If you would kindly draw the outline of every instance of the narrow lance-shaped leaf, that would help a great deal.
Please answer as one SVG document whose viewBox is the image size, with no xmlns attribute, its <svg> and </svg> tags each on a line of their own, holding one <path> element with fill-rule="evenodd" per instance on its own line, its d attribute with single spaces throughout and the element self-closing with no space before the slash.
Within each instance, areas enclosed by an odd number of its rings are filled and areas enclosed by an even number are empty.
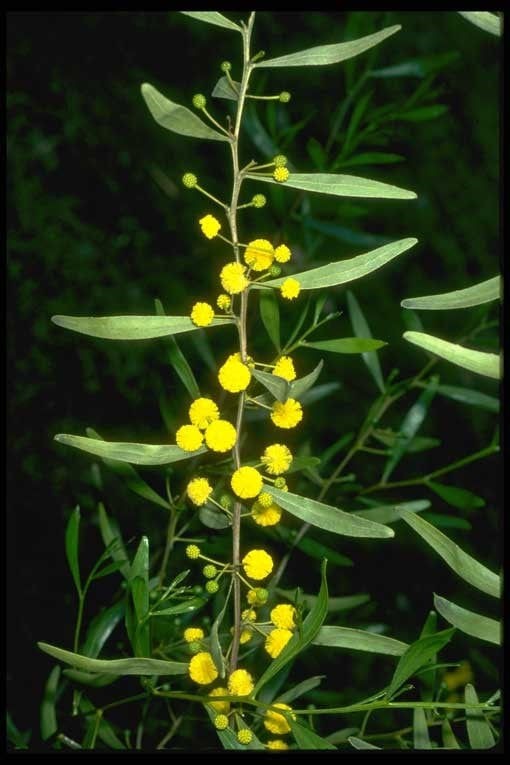
<svg viewBox="0 0 510 765">
<path fill-rule="evenodd" d="M 136 623 L 133 641 L 136 656 L 149 657 L 151 652 L 150 643 L 150 626 L 147 618 L 149 613 L 149 589 L 148 585 L 149 565 L 149 544 L 147 536 L 143 536 L 140 542 L 130 570 L 129 579 L 129 586 L 132 598 Z"/>
<path fill-rule="evenodd" d="M 240 88 L 240 83 L 233 80 L 234 86 L 233 88 L 230 81 L 226 76 L 222 76 L 216 83 L 211 95 L 214 97 L 237 101 Z"/>
<path fill-rule="evenodd" d="M 352 736 L 348 736 L 348 740 L 352 747 L 358 750 L 372 749 L 382 749 L 374 745 L 359 738 Z"/>
<path fill-rule="evenodd" d="M 321 681 L 327 676 L 323 675 L 311 677 L 303 681 L 282 694 L 278 694 L 278 702 L 289 704 L 296 699 L 312 690 L 321 684 Z"/>
<path fill-rule="evenodd" d="M 458 12 L 473 24 L 485 31 L 497 36 L 501 36 L 502 32 L 502 20 L 496 13 L 479 11 L 469 11 L 465 12 Z"/>
<path fill-rule="evenodd" d="M 289 396 L 297 400 L 299 400 L 316 382 L 323 368 L 323 360 L 321 359 L 317 365 L 312 371 L 312 372 L 302 378 L 299 378 L 291 382 Z"/>
<path fill-rule="evenodd" d="M 358 629 L 335 626 L 322 626 L 318 633 L 312 642 L 315 645 L 349 649 L 396 656 L 402 655 L 409 647 L 409 645 L 401 641 L 385 636 Z"/>
<path fill-rule="evenodd" d="M 173 102 L 164 96 L 154 87 L 148 83 L 143 83 L 141 87 L 141 93 L 151 114 L 156 122 L 163 127 L 177 134 L 202 139 L 221 141 L 229 141 L 228 137 L 210 127 L 188 108 Z"/>
<path fill-rule="evenodd" d="M 98 656 L 111 634 L 122 618 L 124 614 L 124 601 L 119 602 L 105 609 L 95 616 L 88 628 L 82 650 L 85 655 L 94 658 Z"/>
<path fill-rule="evenodd" d="M 352 58 L 377 45 L 401 29 L 401 25 L 394 25 L 373 34 L 348 42 L 318 46 L 272 59 L 262 60 L 255 64 L 256 68 L 330 65 Z"/>
<path fill-rule="evenodd" d="M 500 357 L 496 354 L 474 350 L 452 343 L 422 332 L 408 331 L 403 334 L 404 339 L 456 365 L 482 375 L 496 379 L 501 379 Z"/>
<path fill-rule="evenodd" d="M 366 509 L 353 511 L 355 515 L 378 523 L 387 524 L 401 520 L 400 510 L 407 510 L 414 513 L 421 512 L 429 508 L 431 504 L 429 500 L 414 500 L 408 502 L 370 507 Z"/>
<path fill-rule="evenodd" d="M 280 351 L 280 318 L 278 301 L 273 291 L 266 290 L 261 292 L 259 302 L 260 315 L 265 328 L 271 341 L 278 352 Z"/>
<path fill-rule="evenodd" d="M 286 402 L 289 392 L 289 384 L 287 380 L 277 375 L 269 374 L 269 373 L 254 369 L 252 372 L 253 377 L 265 387 L 279 402 Z"/>
<path fill-rule="evenodd" d="M 305 341 L 300 344 L 304 347 L 317 349 L 328 352 L 351 354 L 362 354 L 379 349 L 387 344 L 385 341 L 369 338 L 352 337 L 354 338 L 340 338 L 328 340 L 311 342 Z"/>
<path fill-rule="evenodd" d="M 472 749 L 478 750 L 485 749 L 489 749 L 495 746 L 496 742 L 490 726 L 481 709 L 471 709 L 467 706 L 466 711 L 466 724 L 469 742 Z M 478 695 L 473 685 L 469 683 L 465 687 L 465 701 L 467 705 L 474 705 L 479 703 Z"/>
<path fill-rule="evenodd" d="M 293 274 L 293 278 L 298 280 L 303 290 L 316 289 L 335 286 L 357 280 L 380 268 L 416 244 L 418 240 L 413 238 L 399 240 L 346 260 L 335 262 L 306 271 Z M 271 280 L 264 283 L 266 287 L 280 287 L 285 279 L 283 277 Z"/>
<path fill-rule="evenodd" d="M 288 722 L 291 728 L 292 733 L 298 746 L 299 750 L 338 750 L 331 742 L 320 736 L 308 727 L 301 723 L 289 717 Z"/>
<path fill-rule="evenodd" d="M 460 509 L 465 509 L 472 510 L 485 505 L 485 500 L 471 492 L 463 488 L 438 483 L 429 479 L 426 483 L 427 487 L 439 496 L 446 502 L 451 505 Z"/>
<path fill-rule="evenodd" d="M 286 510 L 299 519 L 310 524 L 334 533 L 359 538 L 390 538 L 394 536 L 394 531 L 390 528 L 381 524 L 370 521 L 317 501 L 272 487 L 265 488 L 273 497 L 279 506 Z"/>
<path fill-rule="evenodd" d="M 413 711 L 413 743 L 415 749 L 428 750 L 432 748 L 428 730 L 428 725 L 424 709 L 420 708 L 415 708 Z"/>
<path fill-rule="evenodd" d="M 438 595 L 434 595 L 434 606 L 444 619 L 458 629 L 467 634 L 480 639 L 497 645 L 501 645 L 501 627 L 499 622 L 493 619 L 468 610 Z"/>
<path fill-rule="evenodd" d="M 358 338 L 372 338 L 372 333 L 359 304 L 354 294 L 350 290 L 347 293 L 347 302 L 352 326 L 355 333 Z M 378 357 L 376 352 L 368 352 L 362 354 L 362 358 L 381 393 L 384 393 L 385 387 L 382 373 Z"/>
<path fill-rule="evenodd" d="M 496 598 L 500 597 L 501 584 L 499 576 L 491 571 L 465 552 L 445 535 L 418 515 L 400 510 L 401 516 L 443 559 L 452 570 L 463 579 L 478 589 Z"/>
<path fill-rule="evenodd" d="M 236 24 L 226 17 L 218 12 L 209 12 L 187 11 L 181 11 L 182 14 L 189 16 L 197 20 L 218 26 L 236 31 L 242 31 L 240 26 Z"/>
<path fill-rule="evenodd" d="M 497 276 L 490 279 L 467 288 L 445 293 L 421 297 L 404 299 L 400 305 L 405 308 L 428 310 L 449 310 L 470 307 L 482 304 L 498 299 L 501 291 L 501 278 Z"/>
<path fill-rule="evenodd" d="M 55 707 L 56 703 L 56 697 L 61 670 L 59 666 L 54 666 L 50 673 L 46 683 L 40 709 L 40 725 L 41 737 L 43 741 L 48 739 L 58 730 L 58 726 Z"/>
<path fill-rule="evenodd" d="M 58 326 L 83 334 L 98 338 L 114 340 L 145 340 L 198 330 L 199 328 L 192 322 L 191 318 L 183 316 L 168 316 L 164 317 L 154 316 L 121 316 L 99 317 L 77 317 L 58 315 L 52 317 L 52 322 Z M 232 323 L 231 318 L 219 318 L 213 320 L 209 327 Z"/>
<path fill-rule="evenodd" d="M 114 561 L 122 562 L 122 566 L 120 570 L 126 580 L 129 578 L 130 566 L 128 562 L 126 550 L 119 530 L 115 523 L 107 515 L 104 505 L 100 502 L 98 506 L 99 525 L 103 542 L 106 548 L 112 545 L 110 554 Z M 111 544 L 115 539 L 115 544 Z"/>
<path fill-rule="evenodd" d="M 438 385 L 436 392 L 437 393 L 460 403 L 470 406 L 478 407 L 495 413 L 499 412 L 500 407 L 499 400 L 493 396 L 488 395 L 476 390 L 459 386 L 443 385 Z"/>
<path fill-rule="evenodd" d="M 125 442 L 109 442 L 68 434 L 59 434 L 54 437 L 57 442 L 76 448 L 103 458 L 141 465 L 158 465 L 167 464 L 191 458 L 207 452 L 204 446 L 193 452 L 186 452 L 176 445 L 153 445 Z"/>
<path fill-rule="evenodd" d="M 117 675 L 163 675 L 177 675 L 186 674 L 188 670 L 188 663 L 167 661 L 148 658 L 128 658 L 113 660 L 105 660 L 95 659 L 77 654 L 43 642 L 37 642 L 38 647 L 44 652 L 61 661 L 86 672 L 92 672 Z"/>
<path fill-rule="evenodd" d="M 416 199 L 417 196 L 415 192 L 382 182 L 361 177 L 341 174 L 323 173 L 296 173 L 292 172 L 284 183 L 275 181 L 272 177 L 254 173 L 247 173 L 245 177 L 262 182 L 313 193 L 319 193 L 343 197 L 390 199 L 399 199 L 403 200 Z"/>
<path fill-rule="evenodd" d="M 196 379 L 190 366 L 186 358 L 182 352 L 177 342 L 173 336 L 169 336 L 166 341 L 168 349 L 168 355 L 170 363 L 176 372 L 189 393 L 192 399 L 199 398 L 201 394 Z M 156 312 L 160 316 L 165 316 L 165 312 L 161 302 L 156 298 L 155 303 Z"/>
<path fill-rule="evenodd" d="M 440 632 L 421 638 L 409 646 L 409 647 L 401 657 L 395 671 L 386 694 L 390 699 L 406 681 L 410 677 L 419 669 L 429 662 L 428 661 L 448 643 L 455 632 L 454 627 Z"/>
<path fill-rule="evenodd" d="M 79 538 L 80 516 L 80 510 L 77 506 L 73 511 L 69 519 L 66 529 L 65 541 L 66 555 L 70 570 L 78 593 L 81 594 L 81 586 L 79 560 Z"/>
</svg>

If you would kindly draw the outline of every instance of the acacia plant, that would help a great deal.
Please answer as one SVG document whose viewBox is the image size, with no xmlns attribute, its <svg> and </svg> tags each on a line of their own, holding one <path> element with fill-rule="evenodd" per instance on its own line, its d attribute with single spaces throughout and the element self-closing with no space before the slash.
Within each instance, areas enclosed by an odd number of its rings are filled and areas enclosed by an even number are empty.
<svg viewBox="0 0 510 765">
<path fill-rule="evenodd" d="M 243 211 L 266 206 L 266 195 L 246 192 L 246 180 L 299 193 L 409 201 L 417 197 L 412 191 L 354 175 L 297 172 L 283 154 L 260 160 L 249 158 L 241 138 L 247 102 L 252 99 L 289 103 L 290 93 L 260 94 L 255 86 L 260 69 L 332 65 L 353 58 L 389 39 L 401 28 L 395 25 L 361 38 L 275 57 L 251 50 L 255 13 L 237 23 L 215 12 L 186 12 L 188 17 L 233 31 L 242 44 L 242 66 L 238 71 L 226 60 L 212 94 L 235 110 L 216 117 L 204 94 L 193 95 L 194 112 L 169 100 L 150 84 L 142 84 L 142 95 L 154 120 L 172 133 L 212 142 L 212 151 L 225 151 L 231 160 L 231 187 L 228 197 L 220 200 L 191 170 L 181 179 L 187 190 L 205 197 L 208 208 L 199 214 L 197 230 L 222 253 L 211 271 L 211 289 L 193 304 L 182 306 L 183 315 L 169 317 L 157 300 L 155 316 L 52 317 L 56 325 L 93 337 L 125 341 L 169 337 L 172 362 L 192 400 L 175 433 L 175 445 L 108 442 L 91 429 L 86 436 L 60 434 L 56 440 L 99 457 L 135 492 L 167 512 L 166 542 L 156 571 L 145 535 L 131 557 L 116 521 L 100 503 L 97 517 L 106 549 L 85 581 L 78 559 L 80 510 L 73 511 L 66 532 L 66 550 L 79 604 L 72 652 L 40 642 L 41 649 L 71 668 L 53 668 L 48 684 L 42 735 L 62 747 L 156 748 L 214 746 L 215 734 L 226 749 L 293 749 L 380 748 L 369 741 L 406 748 L 438 746 L 434 732 L 442 732 L 442 746 L 459 747 L 453 728 L 466 721 L 470 746 L 493 746 L 497 693 L 480 702 L 465 667 L 452 671 L 445 686 L 436 656 L 458 629 L 488 642 L 499 643 L 498 623 L 438 597 L 434 607 L 453 626 L 438 631 L 434 610 L 412 644 L 367 630 L 325 623 L 329 613 L 355 608 L 366 596 L 329 597 L 327 582 L 327 557 L 340 566 L 346 560 L 335 547 L 335 536 L 374 540 L 388 547 L 397 543 L 390 524 L 403 518 L 461 578 L 486 593 L 498 597 L 500 579 L 418 514 L 430 505 L 427 499 L 389 504 L 367 497 L 407 483 L 388 480 L 413 443 L 419 449 L 418 429 L 435 394 L 456 396 L 453 387 L 440 386 L 432 358 L 412 379 L 384 378 L 375 351 L 386 343 L 373 338 L 354 294 L 348 293 L 348 307 L 356 336 L 325 340 L 310 339 L 319 328 L 334 321 L 339 313 L 322 314 L 326 298 L 320 291 L 359 280 L 413 247 L 418 240 L 409 236 L 348 259 L 297 272 L 289 244 L 244 223 Z M 317 459 L 301 446 L 299 433 L 307 427 L 306 405 L 313 400 L 324 361 L 307 370 L 297 352 L 302 348 L 328 353 L 361 354 L 380 392 L 353 438 L 342 435 Z M 293 683 L 292 664 L 311 645 L 372 652 L 399 659 L 389 684 L 368 698 L 356 697 L 343 707 L 301 705 L 295 701 L 321 685 L 323 675 Z M 232 333 L 235 342 L 228 357 L 219 359 L 216 378 L 204 392 L 173 336 L 202 329 Z M 279 586 L 295 548 L 322 559 L 320 588 L 316 597 Z M 96 616 L 82 635 L 85 598 L 93 581 L 107 575 L 122 577 L 117 601 Z M 374 485 L 358 484 L 345 472 L 354 455 L 364 451 L 386 457 L 381 479 Z M 407 729 L 371 733 L 368 724 L 372 711 L 408 710 L 414 715 Z M 72 684 L 72 715 L 84 724 L 84 738 L 78 743 L 56 715 L 54 699 Z M 281 338 L 280 312 L 309 293 L 319 293 L 310 323 L 308 300 L 284 343 Z M 417 388 L 419 394 L 397 433 L 379 424 L 391 406 Z M 162 497 L 136 471 L 135 466 L 162 466 L 177 465 Z M 460 465 L 488 456 L 498 449 L 496 444 L 418 480 L 440 495 L 449 491 L 434 479 Z M 124 620 L 127 639 L 120 658 L 98 658 L 111 631 Z M 119 716 L 128 703 L 143 708 L 133 742 Z M 106 687 L 125 676 L 139 676 L 138 692 L 114 696 Z M 324 716 L 349 716 L 355 725 L 325 735 Z M 248 327 L 264 328 L 272 345 L 257 353 Z M 453 688 L 464 671 L 465 697 L 455 701 L 440 697 L 446 687 Z M 343 484 L 351 486 L 345 498 L 348 511 L 325 502 Z M 308 533 L 313 529 L 328 532 L 328 544 L 314 542 Z M 174 566 L 184 548 L 190 569 L 179 571 Z M 328 673 L 326 682 L 336 691 L 341 678 Z M 424 680 L 414 691 L 408 680 L 418 673 Z M 334 456 L 349 446 L 342 459 L 333 467 Z M 200 609 L 209 619 L 199 622 Z M 205 586 L 194 590 L 201 576 Z"/>
</svg>

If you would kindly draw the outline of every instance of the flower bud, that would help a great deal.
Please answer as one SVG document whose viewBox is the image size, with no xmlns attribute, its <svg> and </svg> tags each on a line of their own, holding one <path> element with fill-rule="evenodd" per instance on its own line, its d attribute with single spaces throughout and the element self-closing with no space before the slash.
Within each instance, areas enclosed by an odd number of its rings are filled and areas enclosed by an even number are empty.
<svg viewBox="0 0 510 765">
<path fill-rule="evenodd" d="M 200 643 L 196 641 L 193 641 L 187 645 L 189 650 L 193 655 L 198 653 L 203 650 L 202 649 Z"/>
<path fill-rule="evenodd" d="M 219 585 L 217 581 L 213 580 L 208 580 L 205 586 L 206 591 L 210 594 L 215 594 L 217 593 L 219 589 Z"/>
<path fill-rule="evenodd" d="M 258 588 L 255 590 L 257 602 L 261 604 L 262 605 L 266 603 L 268 599 L 269 595 L 268 590 L 264 588 Z"/>
<path fill-rule="evenodd" d="M 288 91 L 284 91 L 280 93 L 279 97 L 279 101 L 282 103 L 288 103 L 291 99 L 291 95 Z"/>
<path fill-rule="evenodd" d="M 260 194 L 255 194 L 252 199 L 252 205 L 256 208 L 261 208 L 265 206 L 267 201 L 265 195 L 258 193 Z"/>
<path fill-rule="evenodd" d="M 203 569 L 203 574 L 207 579 L 211 579 L 215 577 L 217 573 L 217 567 L 211 564 L 207 564 Z"/>
<path fill-rule="evenodd" d="M 223 61 L 220 66 L 221 71 L 222 71 L 225 73 L 231 71 L 231 62 L 227 61 Z"/>
<path fill-rule="evenodd" d="M 282 490 L 285 491 L 289 490 L 285 479 L 281 476 L 280 476 L 275 479 L 274 485 L 274 487 Z"/>
<path fill-rule="evenodd" d="M 182 178 L 182 182 L 185 187 L 190 189 L 195 187 L 197 185 L 198 181 L 197 176 L 192 173 L 185 173 Z"/>
<path fill-rule="evenodd" d="M 219 505 L 220 503 L 221 507 L 227 510 L 231 509 L 232 503 L 232 497 L 228 494 L 222 494 L 219 500 Z"/>
<path fill-rule="evenodd" d="M 206 99 L 204 95 L 199 93 L 194 95 L 192 101 L 194 107 L 198 109 L 202 109 L 205 107 L 206 103 Z"/>
<path fill-rule="evenodd" d="M 280 266 L 276 264 L 273 264 L 269 269 L 269 273 L 272 277 L 276 277 L 280 276 L 282 270 Z"/>
<path fill-rule="evenodd" d="M 273 162 L 276 167 L 284 167 L 287 165 L 287 161 L 288 161 L 286 156 L 282 154 L 278 154 L 280 155 L 276 155 L 273 159 Z"/>
<path fill-rule="evenodd" d="M 225 730 L 228 726 L 229 721 L 227 716 L 223 714 L 219 714 L 221 715 L 217 715 L 214 719 L 214 725 L 217 730 Z"/>
<path fill-rule="evenodd" d="M 200 554 L 200 549 L 197 545 L 191 544 L 186 547 L 185 553 L 186 552 L 187 557 L 193 560 L 199 558 Z"/>
</svg>

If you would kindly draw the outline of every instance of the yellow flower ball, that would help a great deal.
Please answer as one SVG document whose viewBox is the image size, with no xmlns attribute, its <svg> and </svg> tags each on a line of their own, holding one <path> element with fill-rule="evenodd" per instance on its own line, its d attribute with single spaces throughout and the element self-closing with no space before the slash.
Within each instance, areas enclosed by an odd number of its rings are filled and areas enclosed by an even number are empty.
<svg viewBox="0 0 510 765">
<path fill-rule="evenodd" d="M 235 445 L 237 438 L 237 432 L 234 426 L 230 422 L 219 419 L 207 426 L 205 433 L 205 442 L 209 449 L 220 453 L 228 451 Z"/>
<path fill-rule="evenodd" d="M 197 545 L 193 544 L 191 544 L 186 547 L 185 552 L 187 557 L 193 560 L 197 559 L 200 557 L 201 551 L 200 553 L 200 549 Z"/>
<path fill-rule="evenodd" d="M 252 639 L 253 635 L 253 634 L 252 630 L 247 628 L 242 630 L 240 636 L 240 644 L 244 644 L 248 642 Z"/>
<path fill-rule="evenodd" d="M 237 734 L 237 738 L 238 742 L 244 745 L 248 745 L 252 741 L 253 737 L 252 731 L 247 728 L 241 728 Z"/>
<path fill-rule="evenodd" d="M 191 320 L 196 326 L 203 327 L 210 325 L 212 323 L 214 316 L 214 310 L 208 303 L 202 302 L 197 302 L 193 307 L 191 313 Z"/>
<path fill-rule="evenodd" d="M 243 466 L 235 471 L 231 479 L 231 486 L 235 494 L 242 499 L 252 498 L 257 496 L 260 492 L 263 484 L 261 474 L 254 468 L 250 466 Z"/>
<path fill-rule="evenodd" d="M 198 684 L 202 685 L 206 685 L 214 681 L 218 676 L 218 672 L 211 655 L 209 652 L 200 652 L 193 656 L 189 664 L 189 674 L 192 680 Z"/>
<path fill-rule="evenodd" d="M 299 281 L 289 276 L 282 284 L 280 288 L 281 295 L 286 299 L 291 300 L 297 298 L 300 292 L 301 288 Z"/>
<path fill-rule="evenodd" d="M 295 399 L 290 398 L 285 402 L 274 401 L 273 410 L 270 416 L 274 424 L 278 427 L 284 429 L 290 429 L 294 427 L 302 420 L 303 414 L 301 404 Z"/>
<path fill-rule="evenodd" d="M 241 361 L 240 354 L 233 354 L 227 360 L 220 369 L 218 375 L 218 379 L 221 386 L 226 390 L 233 393 L 237 393 L 246 389 L 250 383 L 251 379 L 251 372 L 248 366 Z"/>
<path fill-rule="evenodd" d="M 268 708 L 265 714 L 264 727 L 270 732 L 274 734 L 279 734 L 281 735 L 290 732 L 291 728 L 285 716 Z M 291 707 L 281 702 L 271 705 L 275 707 L 292 713 Z M 291 714 L 292 719 L 295 719 L 295 715 Z"/>
<path fill-rule="evenodd" d="M 227 311 L 230 309 L 232 302 L 230 296 L 224 294 L 220 294 L 217 299 L 216 303 L 218 307 L 222 310 Z"/>
<path fill-rule="evenodd" d="M 282 513 L 282 508 L 272 501 L 270 505 L 266 507 L 262 505 L 259 500 L 253 504 L 251 511 L 251 516 L 256 524 L 263 527 L 276 525 L 280 521 Z"/>
<path fill-rule="evenodd" d="M 220 222 L 212 215 L 208 214 L 199 220 L 200 225 L 203 233 L 208 239 L 213 239 L 217 235 L 221 228 Z"/>
<path fill-rule="evenodd" d="M 272 244 L 268 240 L 262 239 L 257 239 L 250 242 L 247 247 L 244 254 L 244 261 L 256 272 L 267 270 L 271 265 L 274 259 L 274 252 Z"/>
<path fill-rule="evenodd" d="M 290 174 L 287 167 L 276 167 L 273 173 L 273 177 L 275 181 L 280 182 L 285 182 L 288 178 Z"/>
<path fill-rule="evenodd" d="M 272 475 L 280 475 L 288 470 L 292 462 L 292 454 L 287 446 L 280 444 L 272 444 L 266 448 L 261 458 L 261 461 L 266 468 L 267 472 Z"/>
<path fill-rule="evenodd" d="M 271 506 L 274 501 L 271 494 L 266 491 L 264 491 L 258 496 L 257 500 L 258 504 L 263 508 L 267 508 Z"/>
<path fill-rule="evenodd" d="M 284 263 L 289 261 L 291 257 L 291 251 L 288 246 L 282 244 L 275 248 L 274 253 L 274 257 L 276 261 L 280 263 Z"/>
<path fill-rule="evenodd" d="M 252 622 L 256 620 L 256 611 L 253 609 L 248 608 L 248 609 L 243 610 L 241 616 L 243 621 Z"/>
<path fill-rule="evenodd" d="M 243 291 L 248 286 L 249 282 L 245 275 L 246 267 L 239 263 L 235 262 L 231 262 L 223 267 L 220 273 L 220 279 L 223 289 L 230 294 L 237 294 Z"/>
<path fill-rule="evenodd" d="M 203 440 L 203 435 L 195 425 L 184 425 L 177 430 L 176 435 L 176 443 L 183 451 L 192 452 L 197 450 L 202 446 Z"/>
<path fill-rule="evenodd" d="M 195 641 L 201 641 L 204 637 L 204 631 L 200 628 L 195 628 L 192 627 L 185 629 L 183 635 L 184 639 L 187 643 L 191 643 Z"/>
<path fill-rule="evenodd" d="M 186 491 L 189 498 L 196 506 L 204 505 L 207 501 L 213 490 L 207 479 L 202 477 L 198 477 L 193 479 L 188 483 Z"/>
<path fill-rule="evenodd" d="M 273 659 L 277 658 L 292 636 L 292 632 L 288 629 L 276 628 L 267 635 L 264 646 L 266 651 Z"/>
<path fill-rule="evenodd" d="M 230 710 L 230 702 L 225 700 L 221 701 L 216 701 L 209 704 L 212 708 L 220 714 L 228 714 Z M 228 689 L 224 687 L 219 687 L 214 689 L 209 693 L 209 697 L 224 696 L 230 695 Z"/>
<path fill-rule="evenodd" d="M 245 556 L 242 560 L 242 565 L 246 575 L 251 579 L 257 580 L 261 580 L 267 577 L 272 572 L 274 564 L 270 555 L 263 550 L 257 549 L 253 549 L 245 555 Z"/>
<path fill-rule="evenodd" d="M 189 416 L 191 423 L 201 430 L 205 430 L 211 423 L 219 418 L 219 411 L 217 405 L 212 399 L 201 397 L 194 400 L 189 409 Z"/>
<path fill-rule="evenodd" d="M 231 696 L 248 696 L 253 691 L 254 685 L 253 679 L 250 673 L 243 669 L 238 669 L 232 672 L 228 680 L 228 690 Z"/>
<path fill-rule="evenodd" d="M 224 714 L 218 714 L 214 719 L 214 725 L 217 730 L 227 730 L 229 723 L 228 717 Z"/>
<path fill-rule="evenodd" d="M 267 745 L 266 745 L 268 749 L 279 750 L 288 750 L 288 744 L 284 741 L 280 739 L 275 739 L 267 742 Z"/>
<path fill-rule="evenodd" d="M 290 382 L 296 379 L 296 374 L 293 362 L 290 356 L 282 356 L 277 362 L 273 370 L 272 374 L 279 376 Z"/>
<path fill-rule="evenodd" d="M 295 619 L 296 611 L 295 607 L 289 604 L 280 604 L 273 608 L 270 613 L 270 618 L 272 622 L 276 627 L 290 630 L 296 628 Z"/>
</svg>

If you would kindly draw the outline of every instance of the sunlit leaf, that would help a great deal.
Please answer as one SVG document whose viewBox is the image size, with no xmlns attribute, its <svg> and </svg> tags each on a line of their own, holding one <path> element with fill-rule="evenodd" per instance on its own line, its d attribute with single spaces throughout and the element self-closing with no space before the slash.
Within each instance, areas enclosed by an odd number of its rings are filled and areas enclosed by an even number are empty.
<svg viewBox="0 0 510 765">
<path fill-rule="evenodd" d="M 197 20 L 218 26 L 236 31 L 242 31 L 240 26 L 236 24 L 226 17 L 218 12 L 181 11 L 182 14 L 189 16 Z"/>
<path fill-rule="evenodd" d="M 448 749 L 461 749 L 461 748 L 454 734 L 449 721 L 447 717 L 443 718 L 441 730 L 443 743 L 443 746 Z"/>
<path fill-rule="evenodd" d="M 141 88 L 141 93 L 152 116 L 159 125 L 177 134 L 195 138 L 229 142 L 227 136 L 210 127 L 199 118 L 194 112 L 183 106 L 173 102 L 162 94 L 154 87 L 148 83 L 142 83 Z"/>
<path fill-rule="evenodd" d="M 195 451 L 188 452 L 181 449 L 176 445 L 153 445 L 125 442 L 109 442 L 67 434 L 58 434 L 53 438 L 58 442 L 81 450 L 103 458 L 141 465 L 158 465 L 167 464 L 191 458 L 207 452 L 204 446 Z"/>
<path fill-rule="evenodd" d="M 453 635 L 456 629 L 451 628 L 419 639 L 408 647 L 401 657 L 395 671 L 386 694 L 390 699 L 406 681 L 419 669 L 428 663 L 430 659 L 444 647 L 449 642 Z"/>
<path fill-rule="evenodd" d="M 497 276 L 490 279 L 467 288 L 457 290 L 450 292 L 415 298 L 409 298 L 402 301 L 401 306 L 405 308 L 428 310 L 448 310 L 469 307 L 479 305 L 498 299 L 501 291 L 501 278 Z"/>
<path fill-rule="evenodd" d="M 355 295 L 351 291 L 347 291 L 347 302 L 351 323 L 357 338 L 372 338 L 372 333 Z M 384 393 L 385 389 L 380 363 L 376 352 L 363 353 L 362 358 L 381 393 Z"/>
<path fill-rule="evenodd" d="M 401 29 L 401 25 L 394 25 L 373 34 L 354 40 L 342 43 L 318 46 L 275 58 L 260 61 L 255 64 L 256 68 L 296 66 L 325 65 L 334 64 L 354 57 L 380 43 Z"/>
<path fill-rule="evenodd" d="M 80 516 L 80 510 L 77 506 L 71 514 L 66 528 L 65 543 L 67 561 L 78 593 L 81 593 L 81 586 L 79 560 L 79 538 Z"/>
<path fill-rule="evenodd" d="M 134 645 L 136 655 L 145 657 L 150 656 L 150 629 L 148 620 L 149 608 L 149 542 L 147 537 L 143 536 L 140 542 L 131 567 L 129 577 L 129 584 L 136 621 Z"/>
<path fill-rule="evenodd" d="M 496 13 L 479 11 L 469 11 L 465 12 L 458 12 L 473 24 L 487 32 L 500 37 L 502 33 L 502 20 Z"/>
<path fill-rule="evenodd" d="M 168 336 L 185 332 L 195 331 L 199 329 L 188 316 L 168 316 L 164 317 L 154 316 L 121 316 L 99 317 L 77 317 L 57 315 L 52 317 L 52 322 L 58 326 L 83 334 L 98 338 L 116 340 L 142 340 Z M 214 318 L 211 327 L 232 323 L 230 318 Z"/>
<path fill-rule="evenodd" d="M 500 597 L 501 582 L 500 577 L 466 553 L 445 535 L 418 515 L 401 510 L 401 516 L 443 559 L 452 570 L 463 579 L 478 589 L 496 598 Z"/>
<path fill-rule="evenodd" d="M 287 380 L 277 375 L 272 374 L 255 369 L 252 369 L 252 376 L 270 392 L 274 398 L 281 402 L 285 402 L 289 394 L 289 384 Z"/>
<path fill-rule="evenodd" d="M 370 351 L 374 351 L 386 345 L 385 341 L 378 340 L 371 338 L 351 337 L 353 338 L 340 338 L 328 340 L 311 342 L 302 342 L 301 345 L 307 348 L 312 348 L 329 352 L 349 354 L 365 354 Z"/>
<path fill-rule="evenodd" d="M 233 88 L 228 78 L 224 74 L 216 83 L 211 95 L 214 97 L 237 101 L 240 87 L 240 83 L 233 81 L 235 85 L 238 89 Z"/>
<path fill-rule="evenodd" d="M 497 645 L 501 645 L 501 627 L 499 622 L 493 619 L 468 610 L 438 595 L 434 595 L 434 605 L 443 618 L 455 627 L 467 634 Z"/>
<path fill-rule="evenodd" d="M 470 709 L 466 707 L 466 724 L 469 742 L 472 749 L 477 750 L 489 749 L 495 746 L 496 742 L 490 726 L 481 709 Z M 474 705 L 479 703 L 478 696 L 473 685 L 468 682 L 465 687 L 465 701 L 467 705 Z"/>
<path fill-rule="evenodd" d="M 409 645 L 401 641 L 388 637 L 363 630 L 336 626 L 322 626 L 313 641 L 313 645 L 327 646 L 335 648 L 342 648 L 396 656 L 400 656 L 408 649 Z"/>
<path fill-rule="evenodd" d="M 38 647 L 44 652 L 58 660 L 71 665 L 86 672 L 92 672 L 117 675 L 163 675 L 176 675 L 187 674 L 188 668 L 188 663 L 167 661 L 148 658 L 128 658 L 113 660 L 105 660 L 95 659 L 74 653 L 43 642 L 37 642 Z"/>
<path fill-rule="evenodd" d="M 500 364 L 500 357 L 496 354 L 473 350 L 433 336 L 425 333 L 408 331 L 403 334 L 404 339 L 456 365 L 476 373 L 496 379 L 500 379 L 501 375 Z"/>
<path fill-rule="evenodd" d="M 290 387 L 289 396 L 297 400 L 299 400 L 316 382 L 323 368 L 323 360 L 321 359 L 315 368 L 307 375 L 301 378 L 299 378 L 290 383 Z"/>
<path fill-rule="evenodd" d="M 432 748 L 428 730 L 427 719 L 426 720 L 425 710 L 421 708 L 415 708 L 413 711 L 413 739 L 414 749 L 429 750 Z"/>
<path fill-rule="evenodd" d="M 277 182 L 271 177 L 253 173 L 247 173 L 246 177 L 251 179 L 281 187 L 301 190 L 312 193 L 318 193 L 344 197 L 391 199 L 399 199 L 403 200 L 416 199 L 417 196 L 415 192 L 389 184 L 374 180 L 356 176 L 328 173 L 296 173 L 292 172 L 284 183 Z"/>
</svg>

